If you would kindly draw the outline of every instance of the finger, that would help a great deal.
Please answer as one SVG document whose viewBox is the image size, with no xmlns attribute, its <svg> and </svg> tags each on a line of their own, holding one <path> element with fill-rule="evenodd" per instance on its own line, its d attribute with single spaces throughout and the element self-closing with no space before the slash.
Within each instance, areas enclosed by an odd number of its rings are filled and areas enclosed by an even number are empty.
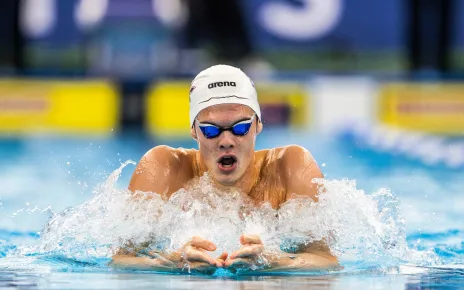
<svg viewBox="0 0 464 290">
<path fill-rule="evenodd" d="M 226 261 L 222 259 L 218 259 L 216 260 L 216 264 L 215 266 L 219 268 L 225 267 L 224 266 L 226 262 Z"/>
<path fill-rule="evenodd" d="M 225 261 L 227 259 L 228 255 L 228 253 L 226 252 L 224 252 L 217 258 Z"/>
<path fill-rule="evenodd" d="M 216 266 L 216 267 L 221 268 L 223 268 L 226 262 L 225 260 L 219 259 L 216 261 L 218 262 Z"/>
<path fill-rule="evenodd" d="M 197 236 L 194 236 L 192 239 L 190 244 L 194 247 L 196 247 L 210 251 L 212 251 L 216 250 L 216 245 L 210 241 L 207 240 Z"/>
<path fill-rule="evenodd" d="M 252 265 L 252 261 L 248 258 L 239 258 L 235 259 L 230 259 L 226 261 L 225 266 L 226 267 L 235 267 L 239 266 L 244 267 L 248 267 Z"/>
<path fill-rule="evenodd" d="M 262 244 L 262 242 L 259 236 L 258 235 L 254 235 L 242 234 L 240 237 L 240 242 L 242 245 L 251 244 Z"/>
<path fill-rule="evenodd" d="M 219 267 L 223 268 L 222 267 L 224 266 L 228 256 L 228 253 L 227 252 L 223 252 L 217 259 L 217 260 L 219 264 L 218 268 Z"/>
<path fill-rule="evenodd" d="M 186 251 L 185 259 L 190 262 L 205 262 L 210 264 L 211 265 L 218 265 L 218 261 L 217 261 L 207 254 L 199 250 L 198 250 L 191 248 Z"/>
<path fill-rule="evenodd" d="M 260 254 L 264 250 L 264 246 L 261 244 L 253 244 L 255 245 L 245 246 L 243 247 L 239 250 L 235 252 L 230 255 L 230 259 L 241 258 L 249 257 L 254 256 Z"/>
<path fill-rule="evenodd" d="M 216 269 L 216 268 L 208 263 L 200 262 L 193 262 L 189 264 L 189 269 L 194 271 L 197 272 L 210 275 L 214 273 Z"/>
</svg>

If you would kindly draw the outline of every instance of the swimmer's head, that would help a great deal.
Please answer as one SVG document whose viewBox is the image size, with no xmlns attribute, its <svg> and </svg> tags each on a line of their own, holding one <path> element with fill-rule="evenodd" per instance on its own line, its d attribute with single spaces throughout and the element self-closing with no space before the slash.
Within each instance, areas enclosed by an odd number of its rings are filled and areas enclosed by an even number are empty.
<svg viewBox="0 0 464 290">
<path fill-rule="evenodd" d="M 261 118 L 261 112 L 257 97 L 257 93 L 253 82 L 244 72 L 237 68 L 226 65 L 215 65 L 199 73 L 191 83 L 190 94 L 190 127 L 192 127 L 196 117 L 203 109 L 220 104 L 241 104 L 250 107 L 256 114 L 259 120 Z"/>
<path fill-rule="evenodd" d="M 191 135 L 198 142 L 200 155 L 210 174 L 219 183 L 228 186 L 232 186 L 243 177 L 253 161 L 256 136 L 262 131 L 261 114 L 253 82 L 239 69 L 224 65 L 217 65 L 202 72 L 193 80 L 190 92 L 190 113 Z"/>
</svg>

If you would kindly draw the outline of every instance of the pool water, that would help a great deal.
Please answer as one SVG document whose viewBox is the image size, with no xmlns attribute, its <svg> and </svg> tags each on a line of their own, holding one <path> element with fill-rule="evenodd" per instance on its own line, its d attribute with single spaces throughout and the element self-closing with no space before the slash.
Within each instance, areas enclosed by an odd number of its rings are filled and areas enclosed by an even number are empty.
<svg viewBox="0 0 464 290">
<path fill-rule="evenodd" d="M 128 160 L 137 161 L 148 149 L 159 144 L 165 144 L 175 147 L 197 147 L 193 140 L 158 140 L 138 132 L 127 133 L 109 138 L 78 138 L 34 137 L 0 140 L 0 287 L 28 289 L 74 289 L 161 288 L 184 289 L 194 288 L 229 289 L 284 288 L 363 289 L 387 289 L 433 287 L 442 286 L 450 289 L 464 287 L 464 200 L 463 195 L 464 181 L 462 168 L 448 168 L 442 164 L 427 165 L 396 155 L 361 146 L 354 139 L 343 136 L 330 136 L 313 132 L 292 131 L 287 129 L 264 130 L 257 140 L 257 149 L 293 144 L 299 144 L 310 150 L 328 180 L 334 180 L 337 189 L 344 179 L 355 181 L 354 187 L 362 191 L 362 195 L 373 196 L 383 188 L 389 189 L 398 202 L 398 213 L 392 213 L 396 223 L 404 225 L 405 241 L 416 258 L 402 258 L 401 262 L 385 259 L 376 264 L 363 263 L 358 260 L 342 259 L 343 270 L 329 273 L 293 273 L 289 275 L 267 275 L 250 273 L 242 275 L 218 274 L 211 276 L 183 275 L 169 275 L 157 273 L 115 270 L 106 266 L 108 261 L 99 255 L 75 258 L 57 249 L 45 255 L 36 251 L 48 221 L 64 211 L 94 199 L 100 185 L 108 181 L 108 176 Z M 122 190 L 126 187 L 135 166 L 128 164 L 113 185 Z M 418 263 L 417 259 L 424 252 L 434 256 Z M 353 219 L 347 211 L 346 220 Z"/>
</svg>

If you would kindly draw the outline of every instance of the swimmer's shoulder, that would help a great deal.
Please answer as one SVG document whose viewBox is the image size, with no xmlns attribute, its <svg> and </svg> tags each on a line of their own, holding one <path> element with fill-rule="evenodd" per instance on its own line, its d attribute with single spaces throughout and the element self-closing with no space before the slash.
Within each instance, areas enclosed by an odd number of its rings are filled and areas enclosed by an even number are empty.
<svg viewBox="0 0 464 290">
<path fill-rule="evenodd" d="M 299 145 L 293 144 L 285 146 L 276 148 L 276 150 L 278 150 L 279 157 L 283 159 L 284 160 L 303 157 L 305 158 L 309 157 L 313 158 L 310 152 L 305 148 Z"/>
<path fill-rule="evenodd" d="M 277 162 L 282 165 L 289 165 L 290 163 L 311 162 L 313 159 L 311 154 L 308 150 L 301 146 L 293 144 L 289 145 L 256 151 L 256 156 L 258 160 L 264 160 L 263 164 L 265 164 Z"/>
<path fill-rule="evenodd" d="M 186 182 L 192 178 L 192 164 L 191 160 L 193 152 L 191 150 L 180 148 L 174 148 L 164 145 L 154 147 L 146 152 L 139 162 L 130 182 L 129 188 L 132 192 L 137 190 L 147 192 L 147 191 L 165 194 L 169 194 L 177 190 Z"/>
<path fill-rule="evenodd" d="M 287 180 L 293 180 L 295 175 L 307 170 L 311 171 L 314 177 L 321 177 L 321 172 L 315 160 L 310 152 L 305 148 L 301 146 L 292 144 L 290 145 L 257 151 L 256 154 L 258 160 L 262 160 L 261 165 L 262 169 L 266 167 L 273 168 L 281 175 L 281 177 Z"/>
<path fill-rule="evenodd" d="M 319 169 L 317 164 L 314 158 L 311 153 L 307 149 L 303 147 L 298 145 L 293 144 L 282 147 L 276 148 L 277 152 L 276 153 L 280 162 L 281 166 L 288 170 L 284 171 L 291 174 L 294 171 L 298 171 L 310 167 L 314 169 L 315 175 L 319 175 Z"/>
<path fill-rule="evenodd" d="M 177 160 L 177 149 L 175 149 L 169 146 L 165 145 L 160 145 L 155 147 L 154 147 L 147 151 L 143 157 L 142 159 L 144 159 L 149 162 L 153 162 L 162 165 L 167 165 L 171 163 L 175 163 Z"/>
<path fill-rule="evenodd" d="M 295 195 L 297 196 L 301 195 L 308 196 L 317 202 L 318 185 L 312 182 L 314 178 L 323 178 L 323 175 L 315 160 L 309 151 L 303 147 L 298 145 L 286 145 L 288 146 L 279 147 L 263 151 L 261 154 L 265 156 L 262 168 L 267 167 L 272 168 L 274 173 L 275 171 L 282 179 L 286 192 L 285 201 Z"/>
<path fill-rule="evenodd" d="M 193 149 L 175 148 L 165 145 L 159 145 L 151 149 L 144 155 L 144 159 L 155 164 L 160 165 L 172 167 L 179 169 L 179 168 L 192 167 L 192 161 L 195 157 L 196 150 Z"/>
</svg>

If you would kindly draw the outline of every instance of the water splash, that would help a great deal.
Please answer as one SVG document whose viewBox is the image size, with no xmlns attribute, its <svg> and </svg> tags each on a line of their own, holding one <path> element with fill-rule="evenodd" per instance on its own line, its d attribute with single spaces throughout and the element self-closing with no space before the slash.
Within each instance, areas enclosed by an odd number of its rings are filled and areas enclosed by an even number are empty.
<svg viewBox="0 0 464 290">
<path fill-rule="evenodd" d="M 427 266 L 440 264 L 438 256 L 431 251 L 412 249 L 407 247 L 404 221 L 399 210 L 398 200 L 387 189 L 381 189 L 370 195 L 356 188 L 356 182 L 348 180 L 319 180 L 324 186 L 325 190 L 320 194 L 318 204 L 307 198 L 296 198 L 287 202 L 278 210 L 274 210 L 268 203 L 256 208 L 252 207 L 247 196 L 236 191 L 219 191 L 213 188 L 207 174 L 186 189 L 179 190 L 166 201 L 156 194 L 150 193 L 138 193 L 137 198 L 129 190 L 116 188 L 116 183 L 124 167 L 135 162 L 127 161 L 111 174 L 105 183 L 96 188 L 92 199 L 74 208 L 70 208 L 52 218 L 42 232 L 39 246 L 23 248 L 17 252 L 21 254 L 57 254 L 79 260 L 87 260 L 111 257 L 119 247 L 126 245 L 128 241 L 135 245 L 142 245 L 167 251 L 177 250 L 195 235 L 211 240 L 217 245 L 216 256 L 223 251 L 233 252 L 240 247 L 239 238 L 242 233 L 255 234 L 260 235 L 268 252 L 277 252 L 293 246 L 295 242 L 306 243 L 325 239 L 333 253 L 344 263 L 384 266 L 398 265 L 404 263 Z"/>
</svg>

